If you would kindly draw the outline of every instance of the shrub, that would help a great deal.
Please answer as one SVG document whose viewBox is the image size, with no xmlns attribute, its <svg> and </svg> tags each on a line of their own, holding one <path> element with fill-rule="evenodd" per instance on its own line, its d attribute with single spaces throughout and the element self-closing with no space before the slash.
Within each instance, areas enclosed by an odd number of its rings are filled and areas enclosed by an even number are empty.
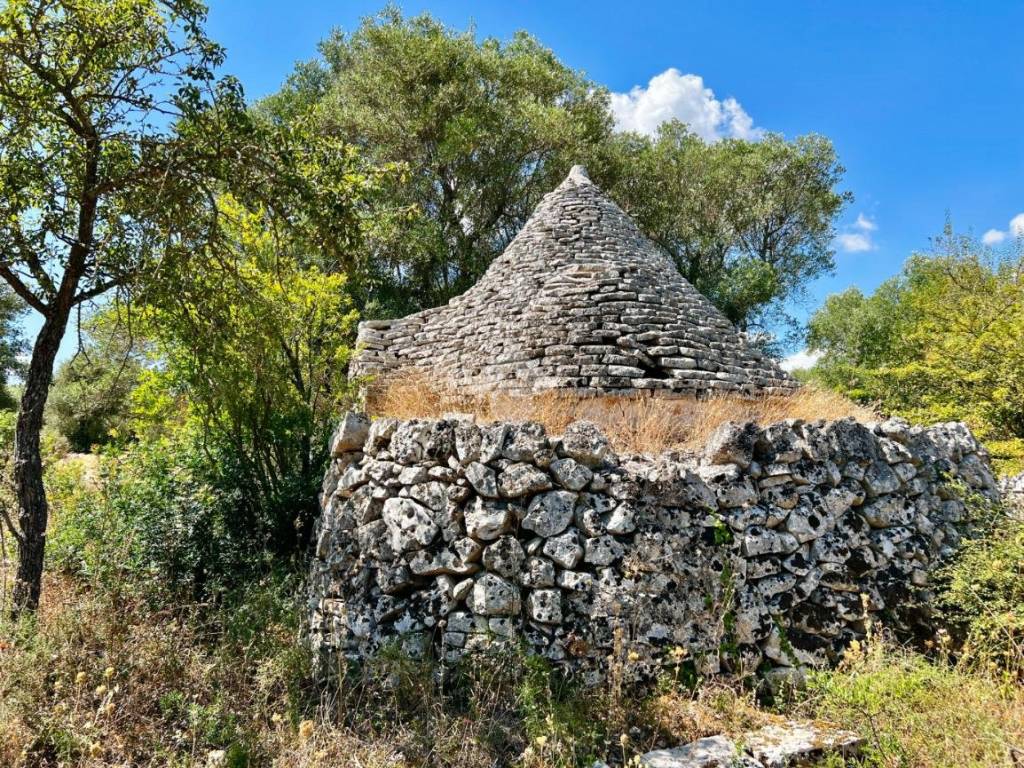
<svg viewBox="0 0 1024 768">
<path fill-rule="evenodd" d="M 295 529 L 287 505 L 267 506 L 239 480 L 241 473 L 230 451 L 203 441 L 199 431 L 185 426 L 165 436 L 150 438 L 129 447 L 123 454 L 102 454 L 88 479 L 79 460 L 59 462 L 47 473 L 53 508 L 51 563 L 65 570 L 100 578 L 108 589 L 129 580 L 134 588 L 161 599 L 209 599 L 268 571 L 277 554 L 285 564 L 297 550 Z"/>
<path fill-rule="evenodd" d="M 863 648 L 854 648 L 837 671 L 813 673 L 794 710 L 798 715 L 827 719 L 859 732 L 866 740 L 864 765 L 916 768 L 988 768 L 1017 765 L 1010 750 L 1024 739 L 1024 689 L 1000 677 L 983 674 L 924 657 L 880 641 Z"/>
<path fill-rule="evenodd" d="M 958 555 L 945 572 L 946 586 L 942 600 L 945 615 L 956 632 L 961 643 L 959 650 L 964 663 L 1001 670 L 1019 680 L 1024 680 L 1024 522 L 1007 514 L 998 514 L 978 536 L 965 540 Z"/>
<path fill-rule="evenodd" d="M 139 381 L 141 365 L 129 342 L 105 327 L 112 323 L 107 315 L 100 314 L 90 322 L 90 341 L 80 354 L 61 364 L 56 373 L 47 403 L 47 420 L 66 439 L 73 450 L 86 453 L 95 445 L 103 445 L 129 435 L 131 415 L 131 393 Z"/>
<path fill-rule="evenodd" d="M 978 436 L 993 448 L 993 460 L 998 470 L 1010 473 L 1024 466 L 1024 362 L 1019 342 L 1024 325 L 1024 251 L 1018 245 L 998 254 L 969 238 L 956 235 L 948 224 L 933 253 L 912 255 L 900 274 L 884 282 L 868 297 L 855 288 L 830 296 L 808 321 L 808 347 L 823 354 L 809 374 L 810 379 L 862 402 L 876 403 L 881 410 L 920 423 L 955 420 L 967 421 Z"/>
</svg>

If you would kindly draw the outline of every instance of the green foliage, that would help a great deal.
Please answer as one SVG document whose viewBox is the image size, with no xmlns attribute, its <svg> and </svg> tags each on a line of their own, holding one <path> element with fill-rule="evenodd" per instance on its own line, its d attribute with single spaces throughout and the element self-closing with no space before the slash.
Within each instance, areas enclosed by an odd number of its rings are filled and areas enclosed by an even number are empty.
<svg viewBox="0 0 1024 768">
<path fill-rule="evenodd" d="M 58 311 L 65 319 L 70 308 L 129 282 L 159 259 L 169 233 L 196 235 L 208 229 L 208 181 L 222 172 L 229 138 L 245 123 L 244 103 L 235 81 L 215 81 L 213 70 L 223 62 L 223 50 L 203 35 L 205 7 L 195 0 L 89 0 L 84 2 L 11 0 L 0 11 L 0 120 L 5 127 L 0 137 L 0 274 L 21 298 L 40 312 Z"/>
<path fill-rule="evenodd" d="M 913 766 L 917 768 L 948 768 L 1014 765 L 1007 748 L 1020 738 L 1024 699 L 1019 688 L 1012 684 L 919 656 L 879 642 L 866 649 L 850 653 L 840 670 L 815 672 L 809 676 L 807 690 L 799 694 L 796 714 L 828 720 L 860 733 L 866 742 L 860 764 L 867 766 Z"/>
<path fill-rule="evenodd" d="M 93 447 L 131 438 L 131 393 L 138 384 L 143 366 L 141 356 L 126 333 L 126 328 L 116 322 L 116 317 L 108 313 L 95 317 L 89 326 L 87 339 L 75 356 L 60 366 L 55 377 L 48 402 L 49 416 L 55 428 L 68 442 L 73 451 L 87 452 Z"/>
<path fill-rule="evenodd" d="M 1021 460 L 1024 434 L 1024 357 L 1019 340 L 1024 332 L 1024 253 L 994 254 L 983 250 L 969 239 L 957 236 L 948 227 L 934 254 L 913 256 L 898 276 L 884 283 L 869 297 L 855 289 L 830 297 L 809 323 L 808 347 L 825 353 L 812 372 L 812 379 L 863 402 L 877 402 L 882 409 L 921 423 L 955 419 L 967 421 L 983 439 L 996 441 L 1004 468 Z"/>
<path fill-rule="evenodd" d="M 265 211 L 252 212 L 227 195 L 219 201 L 231 245 L 200 272 L 167 273 L 158 289 L 147 293 L 137 308 L 136 322 L 160 367 L 147 371 L 134 397 L 140 432 L 157 434 L 177 409 L 181 418 L 202 433 L 208 449 L 230 459 L 225 471 L 235 478 L 237 493 L 262 515 L 280 538 L 283 547 L 300 545 L 310 530 L 332 422 L 348 395 L 345 371 L 357 317 L 351 305 L 344 274 L 326 272 L 305 260 L 299 243 L 274 231 L 274 219 Z M 297 518 L 300 537 L 286 529 Z"/>
<path fill-rule="evenodd" d="M 25 303 L 4 283 L 0 283 L 0 410 L 15 408 L 16 403 L 8 388 L 10 374 L 19 373 L 22 367 L 18 360 L 18 356 L 25 351 L 25 342 L 21 335 L 20 321 L 26 310 Z"/>
<path fill-rule="evenodd" d="M 1024 681 L 1024 522 L 1004 512 L 991 521 L 982 535 L 967 538 L 945 574 L 947 584 L 942 599 L 945 616 L 962 636 L 962 652 L 965 662 L 986 668 L 994 666 Z"/>
<path fill-rule="evenodd" d="M 165 258 L 186 259 L 198 244 L 217 239 L 218 217 L 211 203 L 218 181 L 234 176 L 228 169 L 249 167 L 237 159 L 256 143 L 239 84 L 231 78 L 216 80 L 215 70 L 223 61 L 223 50 L 204 35 L 206 8 L 200 0 L 9 0 L 0 6 L 0 231 L 0 276 L 19 298 L 43 316 L 24 378 L 13 468 L 19 523 L 6 522 L 18 543 L 19 556 L 14 595 L 16 610 L 35 610 L 40 598 L 48 516 L 39 443 L 57 354 L 73 311 L 111 292 L 129 292 L 143 275 L 157 275 Z"/>
<path fill-rule="evenodd" d="M 850 195 L 835 191 L 843 175 L 830 142 L 814 135 L 788 142 L 773 134 L 758 141 L 729 140 L 709 144 L 689 133 L 681 122 L 666 124 L 656 138 L 613 132 L 606 90 L 561 63 L 552 52 L 522 31 L 507 43 L 448 28 L 427 14 L 407 19 L 391 6 L 350 34 L 338 32 L 321 44 L 321 59 L 299 65 L 283 89 L 260 104 L 257 112 L 278 125 L 307 124 L 316 132 L 361 146 L 369 163 L 392 163 L 403 172 L 390 174 L 367 206 L 371 216 L 365 247 L 341 259 L 358 307 L 370 315 L 394 316 L 443 303 L 472 284 L 518 231 L 543 194 L 560 181 L 573 163 L 581 162 L 674 258 L 684 274 L 734 321 L 745 327 L 764 328 L 768 310 L 801 295 L 808 282 L 833 268 L 833 221 Z"/>
<path fill-rule="evenodd" d="M 478 42 L 473 30 L 458 33 L 427 15 L 406 19 L 390 7 L 349 35 L 337 32 L 321 44 L 322 60 L 301 65 L 282 91 L 262 104 L 261 112 L 285 123 L 310 114 L 320 132 L 359 145 L 373 163 L 400 163 L 407 172 L 392 176 L 374 213 L 373 229 L 366 247 L 343 264 L 361 305 L 374 303 L 381 312 L 402 313 L 439 304 L 470 286 L 519 228 L 538 201 L 592 145 L 611 130 L 605 91 L 559 62 L 553 53 L 522 31 L 506 44 L 491 38 Z"/>
<path fill-rule="evenodd" d="M 80 462 L 60 462 L 49 472 L 48 487 L 54 509 L 54 523 L 50 538 L 50 561 L 55 567 L 95 579 L 112 589 L 121 583 L 160 600 L 212 597 L 268 570 L 274 555 L 289 556 L 296 550 L 294 512 L 280 507 L 268 512 L 241 484 L 242 468 L 230 449 L 208 443 L 196 425 L 186 425 L 164 436 L 143 440 L 118 455 L 104 456 L 90 471 Z"/>
<path fill-rule="evenodd" d="M 517 696 L 525 731 L 532 743 L 532 748 L 544 764 L 561 766 L 586 765 L 592 763 L 601 749 L 605 734 L 603 722 L 594 716 L 594 701 L 589 698 L 578 682 L 574 683 L 567 680 L 544 659 L 536 656 L 525 656 L 521 661 L 523 672 L 518 688 Z"/>
<path fill-rule="evenodd" d="M 643 230 L 670 253 L 682 273 L 734 322 L 746 329 L 776 325 L 781 303 L 801 296 L 808 283 L 833 269 L 833 222 L 851 195 L 835 191 L 844 171 L 829 140 L 811 134 L 789 142 L 772 133 L 755 142 L 732 139 L 707 144 L 677 120 L 663 124 L 654 140 L 630 134 L 615 136 L 606 151 L 604 174 L 611 183 L 610 193 L 636 218 Z M 776 318 L 769 324 L 766 317 L 769 307 Z"/>
</svg>

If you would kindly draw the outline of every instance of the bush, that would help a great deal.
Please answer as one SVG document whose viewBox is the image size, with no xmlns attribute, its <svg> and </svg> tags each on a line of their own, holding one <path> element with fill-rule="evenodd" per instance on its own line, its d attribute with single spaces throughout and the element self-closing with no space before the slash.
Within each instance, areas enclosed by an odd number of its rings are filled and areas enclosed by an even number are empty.
<svg viewBox="0 0 1024 768">
<path fill-rule="evenodd" d="M 997 516 L 980 535 L 965 540 L 957 557 L 945 572 L 947 584 L 942 600 L 945 614 L 956 632 L 963 663 L 1000 670 L 1024 682 L 1024 522 L 1005 513 Z"/>
<path fill-rule="evenodd" d="M 854 647 L 838 671 L 813 673 L 794 710 L 799 715 L 826 719 L 858 732 L 867 740 L 862 763 L 868 766 L 905 766 L 909 768 L 985 768 L 1017 766 L 1010 747 L 1024 741 L 1024 689 L 1000 677 L 977 673 L 940 661 L 935 661 L 880 641 L 863 648 Z"/>
<path fill-rule="evenodd" d="M 823 354 L 809 374 L 811 380 L 865 403 L 877 404 L 880 410 L 919 423 L 965 420 L 980 438 L 993 448 L 992 458 L 998 470 L 1009 473 L 1024 467 L 1024 363 L 1019 342 L 1024 326 L 1024 251 L 1018 245 L 1006 253 L 995 253 L 968 238 L 956 235 L 948 225 L 933 253 L 912 255 L 900 274 L 884 282 L 872 295 L 865 295 L 855 288 L 830 296 L 808 321 L 808 347 Z"/>
<path fill-rule="evenodd" d="M 131 359 L 111 359 L 94 349 L 93 357 L 73 359 L 61 365 L 55 377 L 47 405 L 49 420 L 75 451 L 87 452 L 95 445 L 104 445 L 128 436 L 130 419 L 130 394 L 137 383 L 139 375 L 139 364 Z"/>
<path fill-rule="evenodd" d="M 103 454 L 86 474 L 82 460 L 57 462 L 48 474 L 48 485 L 54 513 L 48 553 L 52 564 L 65 570 L 100 579 L 107 589 L 125 582 L 159 600 L 209 599 L 270 571 L 272 563 L 287 564 L 298 551 L 297 535 L 286 499 L 277 506 L 264 506 L 258 494 L 244 487 L 236 458 L 225 448 L 203 442 L 200 431 L 184 426 L 165 436 L 147 439 L 131 446 L 121 454 Z"/>
</svg>

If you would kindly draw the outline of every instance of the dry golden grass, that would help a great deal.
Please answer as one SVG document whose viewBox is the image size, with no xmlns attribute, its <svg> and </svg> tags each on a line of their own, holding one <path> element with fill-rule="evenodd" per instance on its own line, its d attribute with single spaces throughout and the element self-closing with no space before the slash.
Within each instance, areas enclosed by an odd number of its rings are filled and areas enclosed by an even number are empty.
<svg viewBox="0 0 1024 768">
<path fill-rule="evenodd" d="M 751 421 L 766 424 L 792 418 L 807 420 L 853 418 L 864 422 L 879 418 L 876 413 L 836 393 L 806 385 L 789 396 L 742 397 L 735 395 L 718 395 L 705 399 L 644 396 L 616 396 L 582 397 L 567 391 L 552 390 L 538 395 L 523 397 L 504 395 L 467 395 L 442 382 L 435 382 L 422 375 L 408 374 L 379 384 L 372 388 L 367 398 L 367 409 L 371 415 L 404 418 L 439 418 L 448 412 L 472 413 L 481 421 L 535 421 L 543 424 L 551 434 L 558 434 L 574 420 L 588 420 L 600 425 L 618 451 L 657 454 L 667 450 L 694 450 L 702 446 L 714 430 L 727 421 Z"/>
</svg>

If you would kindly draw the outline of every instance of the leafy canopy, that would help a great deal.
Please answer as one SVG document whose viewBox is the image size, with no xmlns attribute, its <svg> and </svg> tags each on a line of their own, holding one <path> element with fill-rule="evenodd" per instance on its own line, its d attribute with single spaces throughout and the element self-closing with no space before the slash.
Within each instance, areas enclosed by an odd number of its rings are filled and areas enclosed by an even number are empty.
<svg viewBox="0 0 1024 768">
<path fill-rule="evenodd" d="M 322 60 L 300 66 L 280 93 L 262 103 L 261 111 L 286 124 L 311 113 L 321 134 L 340 137 L 358 146 L 373 163 L 400 163 L 406 172 L 392 177 L 374 211 L 374 228 L 357 261 L 344 263 L 359 303 L 379 306 L 378 312 L 397 314 L 441 303 L 469 287 L 520 228 L 536 204 L 594 144 L 609 134 L 611 123 L 604 90 L 559 62 L 553 53 L 522 31 L 506 44 L 490 38 L 478 43 L 473 30 L 456 32 L 427 15 L 406 19 L 391 7 L 347 35 L 338 31 L 321 44 Z"/>
<path fill-rule="evenodd" d="M 470 286 L 514 237 L 542 196 L 562 180 L 573 163 L 586 163 L 593 178 L 636 217 L 644 231 L 669 251 L 683 273 L 736 323 L 751 330 L 779 324 L 767 321 L 769 310 L 802 295 L 807 283 L 833 268 L 833 222 L 849 196 L 837 191 L 843 171 L 828 140 L 812 135 L 788 141 L 772 134 L 759 141 L 703 142 L 678 122 L 666 124 L 656 137 L 615 133 L 606 90 L 565 65 L 531 36 L 521 32 L 507 43 L 448 28 L 428 15 L 406 18 L 390 7 L 349 34 L 337 32 L 321 44 L 321 59 L 299 65 L 282 90 L 260 104 L 260 112 L 281 125 L 307 119 L 317 132 L 357 144 L 371 163 L 395 163 L 405 171 L 390 177 L 370 206 L 372 224 L 363 249 L 351 252 L 343 263 L 356 303 L 370 315 L 394 316 L 443 303 Z"/>
<path fill-rule="evenodd" d="M 851 195 L 837 191 L 843 172 L 830 141 L 812 134 L 788 142 L 773 133 L 758 141 L 727 139 L 710 144 L 691 133 L 681 121 L 671 121 L 661 126 L 655 139 L 629 134 L 615 136 L 610 145 L 608 174 L 612 196 L 636 219 L 643 230 L 670 253 L 682 274 L 741 328 L 758 329 L 773 325 L 766 314 L 769 308 L 779 316 L 782 302 L 800 298 L 809 282 L 834 269 L 833 222 Z"/>
<path fill-rule="evenodd" d="M 0 13 L 0 274 L 26 303 L 45 315 L 65 313 L 67 309 L 127 283 L 148 267 L 176 232 L 197 231 L 208 225 L 205 191 L 226 156 L 227 144 L 245 118 L 240 89 L 232 79 L 214 80 L 214 70 L 223 60 L 223 50 L 201 32 L 206 8 L 194 0 L 8 0 Z"/>
<path fill-rule="evenodd" d="M 137 385 L 145 362 L 131 328 L 120 321 L 115 310 L 109 310 L 92 316 L 84 325 L 86 332 L 77 353 L 58 368 L 47 404 L 49 422 L 75 451 L 88 452 L 95 446 L 121 442 L 132 437 L 131 393 Z"/>
<path fill-rule="evenodd" d="M 869 297 L 854 288 L 830 297 L 809 322 L 809 348 L 824 353 L 811 376 L 862 401 L 877 401 L 887 410 L 919 422 L 965 419 L 986 439 L 998 460 L 1024 456 L 1024 352 L 1019 341 L 1024 335 L 1024 252 L 992 253 L 948 228 L 933 253 L 913 255 L 899 275 L 884 283 Z"/>
</svg>

